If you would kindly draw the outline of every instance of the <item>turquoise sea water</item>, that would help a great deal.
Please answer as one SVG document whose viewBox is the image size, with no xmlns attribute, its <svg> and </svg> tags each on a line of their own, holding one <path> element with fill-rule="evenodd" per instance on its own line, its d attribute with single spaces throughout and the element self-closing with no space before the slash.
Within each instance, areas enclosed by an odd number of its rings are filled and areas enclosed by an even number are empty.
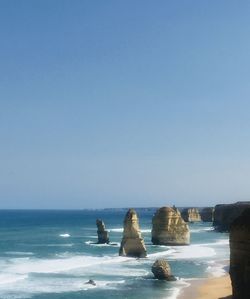
<svg viewBox="0 0 250 299">
<path fill-rule="evenodd" d="M 225 261 L 229 259 L 228 235 L 214 232 L 210 223 L 202 223 L 190 224 L 191 236 L 191 246 L 155 246 L 151 244 L 151 220 L 155 209 L 138 209 L 141 231 L 145 241 L 148 253 L 148 257 L 144 259 L 127 258 L 118 256 L 119 244 L 121 240 L 123 220 L 127 210 L 69 211 L 0 211 L 0 299 L 22 299 L 26 298 L 39 299 L 110 299 L 114 298 L 139 299 L 165 298 L 174 299 L 181 288 L 187 286 L 191 279 L 222 275 Z M 173 274 L 179 278 L 176 282 L 155 281 L 151 272 L 151 266 L 158 257 L 165 257 L 171 265 Z M 103 219 L 110 234 L 111 245 L 99 245 L 93 243 L 97 241 L 95 221 L 97 217 Z M 96 286 L 84 284 L 90 279 L 95 280 Z"/>
</svg>

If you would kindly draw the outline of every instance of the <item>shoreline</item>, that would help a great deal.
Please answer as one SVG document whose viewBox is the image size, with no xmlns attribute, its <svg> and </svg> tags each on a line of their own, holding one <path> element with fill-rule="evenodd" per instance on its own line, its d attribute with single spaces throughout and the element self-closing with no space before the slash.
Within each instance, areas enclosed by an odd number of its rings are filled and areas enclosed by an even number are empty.
<svg viewBox="0 0 250 299">
<path fill-rule="evenodd" d="M 228 273 L 227 274 L 220 277 L 212 278 L 198 279 L 190 282 L 190 286 L 187 287 L 182 289 L 177 299 L 231 299 L 232 297 L 232 290 L 230 277 Z"/>
</svg>

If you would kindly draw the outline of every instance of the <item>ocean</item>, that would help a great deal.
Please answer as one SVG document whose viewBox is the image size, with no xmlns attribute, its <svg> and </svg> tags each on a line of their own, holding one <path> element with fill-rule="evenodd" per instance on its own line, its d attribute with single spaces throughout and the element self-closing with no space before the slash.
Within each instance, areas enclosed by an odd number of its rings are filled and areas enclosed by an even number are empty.
<svg viewBox="0 0 250 299">
<path fill-rule="evenodd" d="M 229 258 L 228 234 L 213 232 L 212 223 L 198 223 L 190 224 L 191 236 L 191 246 L 156 246 L 151 244 L 151 221 L 155 209 L 136 209 L 140 222 L 141 231 L 147 247 L 148 257 L 144 259 L 127 258 L 118 256 L 119 247 L 122 236 L 123 220 L 127 209 L 107 209 L 105 210 L 80 210 L 76 211 L 52 210 L 0 210 L 0 299 L 7 299 L 97 299 L 110 299 L 114 298 L 131 299 L 142 299 L 162 298 L 175 299 L 182 288 L 188 286 L 191 280 L 214 276 L 221 276 L 225 272 L 224 267 Z M 166 258 L 169 262 L 173 273 L 178 279 L 174 282 L 159 281 L 154 279 L 151 270 L 152 263 L 159 257 Z M 96 226 L 95 222 L 98 217 L 102 219 L 110 233 L 111 245 L 100 245 L 94 244 L 97 240 Z M 92 278 L 96 283 L 96 287 L 85 283 Z"/>
</svg>

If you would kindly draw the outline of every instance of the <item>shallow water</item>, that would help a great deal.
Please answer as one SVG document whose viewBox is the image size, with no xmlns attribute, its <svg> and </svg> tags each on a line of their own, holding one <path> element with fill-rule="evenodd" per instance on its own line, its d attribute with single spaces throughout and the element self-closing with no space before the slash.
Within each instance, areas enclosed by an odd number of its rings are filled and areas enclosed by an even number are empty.
<svg viewBox="0 0 250 299">
<path fill-rule="evenodd" d="M 122 223 L 126 210 L 72 211 L 0 211 L 0 299 L 7 299 L 76 299 L 80 298 L 91 299 L 122 298 L 127 299 L 176 298 L 179 289 L 187 285 L 190 279 L 210 276 L 222 276 L 224 261 L 229 258 L 228 235 L 214 232 L 211 227 L 211 223 L 198 223 L 190 225 L 191 233 L 191 246 L 155 246 L 150 243 L 151 221 L 154 210 L 148 210 L 138 210 L 142 234 L 146 243 L 148 254 L 147 259 L 138 259 L 119 257 L 118 252 L 122 234 Z M 171 265 L 173 274 L 179 278 L 176 282 L 167 282 L 154 280 L 151 271 L 151 266 L 157 257 L 166 257 Z M 99 245 L 93 243 L 97 241 L 95 221 L 97 217 L 103 219 L 110 234 L 111 245 Z M 93 286 L 84 283 L 90 279 L 94 279 L 97 285 Z"/>
</svg>

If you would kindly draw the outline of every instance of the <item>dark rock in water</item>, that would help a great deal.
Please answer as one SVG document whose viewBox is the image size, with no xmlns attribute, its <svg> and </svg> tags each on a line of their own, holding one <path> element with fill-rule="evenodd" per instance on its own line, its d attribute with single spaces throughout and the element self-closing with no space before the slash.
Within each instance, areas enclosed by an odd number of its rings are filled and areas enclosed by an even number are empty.
<svg viewBox="0 0 250 299">
<path fill-rule="evenodd" d="M 230 275 L 232 283 L 233 293 L 233 299 L 250 299 L 250 207 L 243 212 L 241 216 L 234 220 L 230 228 Z"/>
<path fill-rule="evenodd" d="M 203 208 L 200 214 L 201 216 L 201 220 L 204 222 L 213 222 L 214 218 L 214 208 L 212 207 L 205 207 L 207 208 Z"/>
<path fill-rule="evenodd" d="M 201 221 L 201 217 L 198 209 L 196 208 L 187 208 L 183 210 L 181 214 L 182 217 L 185 222 L 197 222 Z"/>
<path fill-rule="evenodd" d="M 234 204 L 223 204 L 217 205 L 215 206 L 214 217 L 213 225 L 217 231 L 222 232 L 228 232 L 230 227 L 230 226 L 235 219 L 241 215 L 243 211 L 250 207 L 250 202 L 238 202 Z"/>
<path fill-rule="evenodd" d="M 152 243 L 155 245 L 188 245 L 190 242 L 190 233 L 188 225 L 182 218 L 180 213 L 178 209 L 174 207 L 174 208 L 167 207 L 163 207 L 158 209 L 154 215 L 152 221 Z"/>
<path fill-rule="evenodd" d="M 124 222 L 123 238 L 121 244 L 119 252 L 119 255 L 122 256 L 136 257 L 141 258 L 146 257 L 147 253 L 146 252 L 146 248 L 144 242 L 144 240 L 142 239 L 137 215 L 134 209 L 129 209 L 125 217 Z"/>
<path fill-rule="evenodd" d="M 98 244 L 108 244 L 109 242 L 109 237 L 108 232 L 109 231 L 105 230 L 105 225 L 103 221 L 99 219 L 97 219 L 96 222 L 97 227 L 98 231 L 97 229 L 98 240 Z"/>
<path fill-rule="evenodd" d="M 90 279 L 89 281 L 84 284 L 89 284 L 95 286 L 96 286 L 96 284 L 94 280 Z"/>
<path fill-rule="evenodd" d="M 171 269 L 169 264 L 168 263 L 165 259 L 159 259 L 154 262 L 154 263 L 151 270 L 155 277 L 156 278 L 160 280 L 175 281 L 176 279 L 171 273 Z"/>
</svg>

